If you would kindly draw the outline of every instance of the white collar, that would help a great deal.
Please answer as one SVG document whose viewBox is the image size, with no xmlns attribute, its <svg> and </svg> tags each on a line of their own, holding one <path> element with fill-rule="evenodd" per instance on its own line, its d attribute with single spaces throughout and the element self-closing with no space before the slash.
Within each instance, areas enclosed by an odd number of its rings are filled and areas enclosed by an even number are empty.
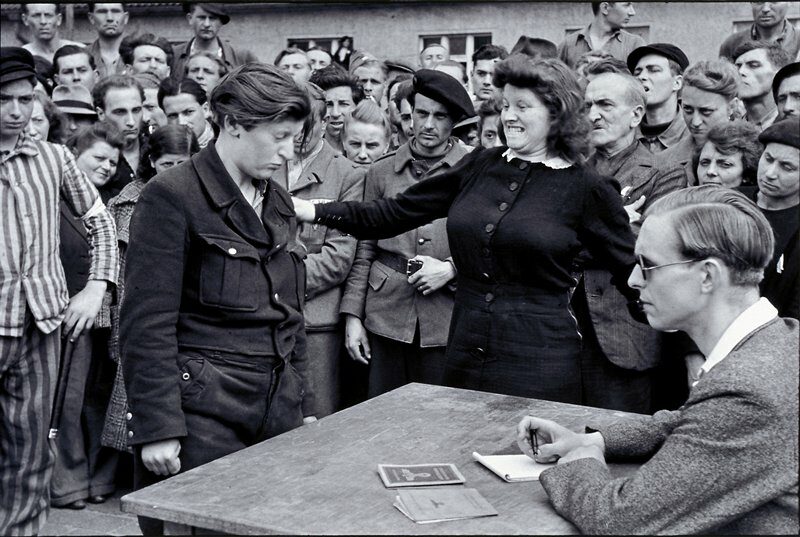
<svg viewBox="0 0 800 537">
<path fill-rule="evenodd" d="M 729 325 L 709 354 L 701 368 L 703 374 L 706 373 L 725 358 L 737 345 L 751 333 L 774 319 L 778 316 L 778 311 L 765 297 L 761 297 L 757 302 L 746 309 Z"/>
<path fill-rule="evenodd" d="M 531 162 L 540 162 L 549 168 L 554 169 L 565 169 L 570 167 L 573 165 L 568 161 L 559 156 L 548 158 L 542 161 L 534 160 L 526 156 L 520 155 L 510 148 L 509 148 L 501 155 L 509 162 L 514 158 Z"/>
</svg>

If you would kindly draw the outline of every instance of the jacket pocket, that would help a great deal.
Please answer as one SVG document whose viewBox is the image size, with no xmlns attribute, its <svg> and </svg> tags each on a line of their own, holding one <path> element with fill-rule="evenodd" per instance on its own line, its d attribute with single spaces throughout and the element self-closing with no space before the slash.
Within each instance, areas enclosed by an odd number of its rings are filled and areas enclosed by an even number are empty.
<svg viewBox="0 0 800 537">
<path fill-rule="evenodd" d="M 187 354 L 178 354 L 178 364 L 180 375 L 180 386 L 182 405 L 199 397 L 205 389 L 209 382 L 209 370 L 207 361 L 202 356 L 198 356 Z"/>
<path fill-rule="evenodd" d="M 385 283 L 389 276 L 389 275 L 380 268 L 373 262 L 369 275 L 368 282 L 370 286 L 373 291 L 377 291 L 381 289 Z"/>
<path fill-rule="evenodd" d="M 255 247 L 245 242 L 227 237 L 201 234 L 200 238 L 204 242 L 201 262 L 199 300 L 202 305 L 240 311 L 256 311 L 258 304 L 258 295 L 254 292 L 260 273 L 260 258 Z"/>
</svg>

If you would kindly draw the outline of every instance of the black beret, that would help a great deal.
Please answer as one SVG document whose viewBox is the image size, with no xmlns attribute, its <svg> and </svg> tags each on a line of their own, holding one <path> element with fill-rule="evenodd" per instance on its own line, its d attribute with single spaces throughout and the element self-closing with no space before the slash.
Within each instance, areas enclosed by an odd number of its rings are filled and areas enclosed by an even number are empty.
<svg viewBox="0 0 800 537">
<path fill-rule="evenodd" d="M 776 72 L 773 79 L 772 86 L 772 90 L 774 99 L 777 100 L 778 91 L 781 83 L 787 78 L 800 74 L 800 62 L 794 62 L 786 65 Z"/>
<path fill-rule="evenodd" d="M 443 72 L 426 69 L 419 69 L 413 77 L 413 92 L 427 97 L 443 105 L 447 110 L 454 122 L 458 122 L 464 119 L 475 115 L 474 107 L 465 88 L 457 79 Z"/>
<path fill-rule="evenodd" d="M 35 64 L 33 56 L 30 52 L 23 48 L 19 47 L 0 47 L 0 85 L 5 83 L 36 76 Z"/>
<path fill-rule="evenodd" d="M 510 54 L 522 53 L 532 57 L 551 58 L 558 58 L 557 46 L 552 42 L 545 39 L 521 35 L 516 43 L 511 50 Z"/>
<path fill-rule="evenodd" d="M 189 14 L 194 6 L 198 6 L 210 14 L 215 15 L 219 17 L 223 25 L 227 24 L 230 20 L 230 18 L 224 5 L 225 4 L 217 3 L 195 2 L 196 3 L 187 2 L 183 4 L 183 9 L 185 13 Z"/>
<path fill-rule="evenodd" d="M 800 118 L 788 118 L 777 122 L 766 129 L 759 135 L 758 139 L 762 144 L 766 145 L 770 143 L 777 143 L 794 147 L 800 149 Z"/>
<path fill-rule="evenodd" d="M 667 43 L 654 43 L 652 44 L 636 48 L 627 56 L 627 65 L 630 72 L 633 73 L 639 60 L 646 55 L 653 54 L 661 56 L 673 61 L 679 65 L 681 70 L 685 70 L 688 66 L 690 62 L 684 52 L 677 46 Z"/>
</svg>

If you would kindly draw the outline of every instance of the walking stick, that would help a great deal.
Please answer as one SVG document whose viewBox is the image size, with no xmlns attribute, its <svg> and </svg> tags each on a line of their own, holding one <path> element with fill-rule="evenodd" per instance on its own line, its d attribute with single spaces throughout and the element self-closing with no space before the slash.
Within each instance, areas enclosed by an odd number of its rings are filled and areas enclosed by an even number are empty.
<svg viewBox="0 0 800 537">
<path fill-rule="evenodd" d="M 71 367 L 75 345 L 68 336 L 62 340 L 62 350 L 55 395 L 48 438 L 53 439 L 57 438 L 59 426 L 63 410 L 64 403 Z"/>
</svg>

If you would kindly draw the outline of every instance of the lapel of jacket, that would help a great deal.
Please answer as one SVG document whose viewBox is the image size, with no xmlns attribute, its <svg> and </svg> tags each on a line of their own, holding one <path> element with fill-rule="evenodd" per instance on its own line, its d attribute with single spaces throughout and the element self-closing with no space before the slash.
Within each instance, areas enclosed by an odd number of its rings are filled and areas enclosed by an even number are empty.
<svg viewBox="0 0 800 537">
<path fill-rule="evenodd" d="M 215 145 L 212 143 L 192 157 L 192 162 L 201 184 L 212 205 L 222 213 L 227 224 L 237 233 L 260 248 L 269 248 L 272 242 L 264 226 L 250 204 L 245 200 L 238 187 L 228 173 L 216 152 Z"/>
<path fill-rule="evenodd" d="M 290 194 L 294 195 L 299 191 L 307 187 L 312 184 L 322 183 L 325 179 L 321 174 L 323 171 L 328 169 L 330 162 L 335 156 L 335 152 L 327 142 L 323 142 L 323 148 L 306 167 L 302 172 L 296 183 L 288 190 Z"/>
</svg>

